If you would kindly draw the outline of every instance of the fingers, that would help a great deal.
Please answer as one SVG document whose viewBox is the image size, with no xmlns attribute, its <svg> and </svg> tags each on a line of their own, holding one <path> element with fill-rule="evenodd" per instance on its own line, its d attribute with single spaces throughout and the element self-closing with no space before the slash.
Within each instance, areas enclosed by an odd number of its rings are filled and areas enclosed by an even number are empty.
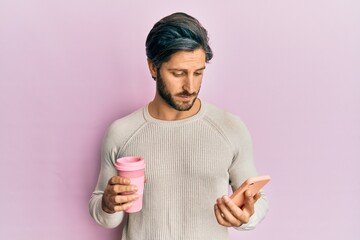
<svg viewBox="0 0 360 240">
<path fill-rule="evenodd" d="M 243 213 L 241 209 L 227 196 L 223 196 L 223 198 L 217 200 L 217 205 L 221 213 L 220 215 L 228 224 L 225 225 L 231 224 L 229 225 L 231 226 L 240 226 L 243 222 Z"/>
<path fill-rule="evenodd" d="M 121 195 L 111 196 L 111 202 L 113 202 L 115 206 L 116 205 L 122 204 L 126 203 L 131 202 L 137 199 L 138 197 L 139 199 L 139 195 L 137 194 L 133 194 L 131 195 Z"/>
<path fill-rule="evenodd" d="M 119 195 L 105 194 L 104 192 L 103 199 L 103 209 L 107 212 L 111 213 L 121 211 L 127 210 L 132 204 L 133 201 L 139 198 L 139 195 L 137 194 L 125 195 Z"/>
<path fill-rule="evenodd" d="M 108 184 L 103 194 L 102 205 L 104 211 L 110 213 L 127 210 L 132 204 L 133 201 L 140 197 L 136 193 L 138 189 L 136 185 L 130 185 L 130 179 L 128 178 L 117 176 L 115 176 L 109 179 Z"/>
<path fill-rule="evenodd" d="M 116 212 L 123 211 L 127 210 L 132 205 L 133 201 L 139 198 L 139 195 L 135 194 L 131 195 L 125 195 L 107 196 L 103 195 L 103 209 L 105 212 L 112 213 Z"/>
<path fill-rule="evenodd" d="M 115 205 L 113 209 L 114 209 L 114 212 L 118 212 L 125 211 L 129 208 L 131 207 L 133 202 L 127 202 L 129 203 L 125 203 L 121 205 Z"/>
<path fill-rule="evenodd" d="M 112 194 L 130 194 L 135 193 L 138 189 L 136 185 L 110 185 L 109 187 Z"/>
<path fill-rule="evenodd" d="M 224 226 L 229 227 L 238 227 L 249 222 L 250 218 L 254 213 L 254 207 L 255 203 L 261 196 L 260 192 L 253 196 L 250 190 L 248 190 L 244 193 L 245 197 L 245 201 L 242 208 L 238 207 L 228 196 L 224 196 L 221 198 L 217 199 L 217 203 L 214 207 L 214 210 L 218 223 Z"/>
<path fill-rule="evenodd" d="M 110 178 L 108 182 L 108 184 L 114 185 L 115 184 L 122 184 L 127 185 L 131 183 L 130 179 L 126 177 L 117 176 L 113 176 L 115 177 Z M 144 183 L 147 183 L 148 181 L 147 177 L 145 175 L 144 179 Z"/>
<path fill-rule="evenodd" d="M 109 179 L 108 184 L 111 185 L 119 184 L 124 185 L 129 185 L 130 183 L 130 179 L 125 177 L 117 176 L 113 176 L 113 177 Z"/>
<path fill-rule="evenodd" d="M 113 203 L 113 210 L 116 212 L 120 211 L 124 211 L 128 209 L 128 208 L 132 206 L 133 201 L 139 198 L 139 195 L 135 194 L 131 195 L 120 195 L 114 196 Z"/>
<path fill-rule="evenodd" d="M 216 218 L 219 224 L 224 226 L 227 227 L 231 227 L 232 225 L 224 218 L 224 214 L 222 214 L 217 204 L 214 205 L 214 210 Z"/>
<path fill-rule="evenodd" d="M 259 191 L 254 197 L 255 201 L 255 202 L 259 199 L 260 199 L 262 195 L 261 194 Z"/>
<path fill-rule="evenodd" d="M 108 185 L 105 191 L 114 195 L 115 194 L 130 194 L 135 193 L 138 189 L 136 185 L 130 185 L 130 179 L 128 178 L 118 176 L 114 176 L 108 181 Z"/>
<path fill-rule="evenodd" d="M 245 193 L 245 200 L 243 210 L 249 217 L 249 219 L 252 214 L 253 216 L 254 210 L 254 205 L 256 201 L 255 198 L 256 194 L 255 196 L 252 196 L 252 194 L 250 190 L 247 190 Z"/>
</svg>

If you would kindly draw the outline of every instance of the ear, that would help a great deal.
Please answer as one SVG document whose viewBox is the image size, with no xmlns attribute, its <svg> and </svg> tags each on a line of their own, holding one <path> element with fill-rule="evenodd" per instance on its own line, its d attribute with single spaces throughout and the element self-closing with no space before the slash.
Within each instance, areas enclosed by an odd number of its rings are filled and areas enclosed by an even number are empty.
<svg viewBox="0 0 360 240">
<path fill-rule="evenodd" d="M 155 80 L 157 76 L 157 69 L 154 63 L 149 59 L 147 59 L 148 65 L 150 71 L 150 75 L 151 74 L 153 79 Z"/>
</svg>

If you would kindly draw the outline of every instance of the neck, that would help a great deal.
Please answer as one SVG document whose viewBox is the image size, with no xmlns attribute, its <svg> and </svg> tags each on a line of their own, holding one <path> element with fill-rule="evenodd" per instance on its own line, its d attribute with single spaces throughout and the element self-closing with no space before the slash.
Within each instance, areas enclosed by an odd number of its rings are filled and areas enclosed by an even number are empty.
<svg viewBox="0 0 360 240">
<path fill-rule="evenodd" d="M 192 116 L 196 114 L 197 114 L 201 107 L 201 101 L 198 99 L 195 100 L 195 102 L 190 110 L 186 111 L 179 111 L 175 109 L 166 103 L 161 97 L 157 95 L 151 103 L 150 101 L 149 108 L 149 113 L 152 117 L 160 120 L 171 121 L 180 120 L 191 117 Z"/>
</svg>

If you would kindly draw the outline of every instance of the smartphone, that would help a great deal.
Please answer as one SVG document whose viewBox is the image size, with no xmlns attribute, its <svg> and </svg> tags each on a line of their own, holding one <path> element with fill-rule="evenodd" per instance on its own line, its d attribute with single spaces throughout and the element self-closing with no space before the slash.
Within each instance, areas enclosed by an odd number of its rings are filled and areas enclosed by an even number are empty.
<svg viewBox="0 0 360 240">
<path fill-rule="evenodd" d="M 244 204 L 244 198 L 245 198 L 244 194 L 246 190 L 250 189 L 252 193 L 252 196 L 256 195 L 270 180 L 271 178 L 267 175 L 263 175 L 265 176 L 252 177 L 248 179 L 232 194 L 230 198 L 232 199 L 237 206 L 242 207 Z"/>
</svg>

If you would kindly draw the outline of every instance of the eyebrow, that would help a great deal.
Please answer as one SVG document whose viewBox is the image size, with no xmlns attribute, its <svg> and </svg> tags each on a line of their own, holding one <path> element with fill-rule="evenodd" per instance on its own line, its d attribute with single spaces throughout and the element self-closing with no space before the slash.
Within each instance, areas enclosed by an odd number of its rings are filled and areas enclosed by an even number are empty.
<svg viewBox="0 0 360 240">
<path fill-rule="evenodd" d="M 170 68 L 167 70 L 172 71 L 187 71 L 187 69 L 175 68 Z M 200 71 L 206 69 L 206 66 L 202 67 L 198 69 L 194 70 L 196 71 Z"/>
</svg>

